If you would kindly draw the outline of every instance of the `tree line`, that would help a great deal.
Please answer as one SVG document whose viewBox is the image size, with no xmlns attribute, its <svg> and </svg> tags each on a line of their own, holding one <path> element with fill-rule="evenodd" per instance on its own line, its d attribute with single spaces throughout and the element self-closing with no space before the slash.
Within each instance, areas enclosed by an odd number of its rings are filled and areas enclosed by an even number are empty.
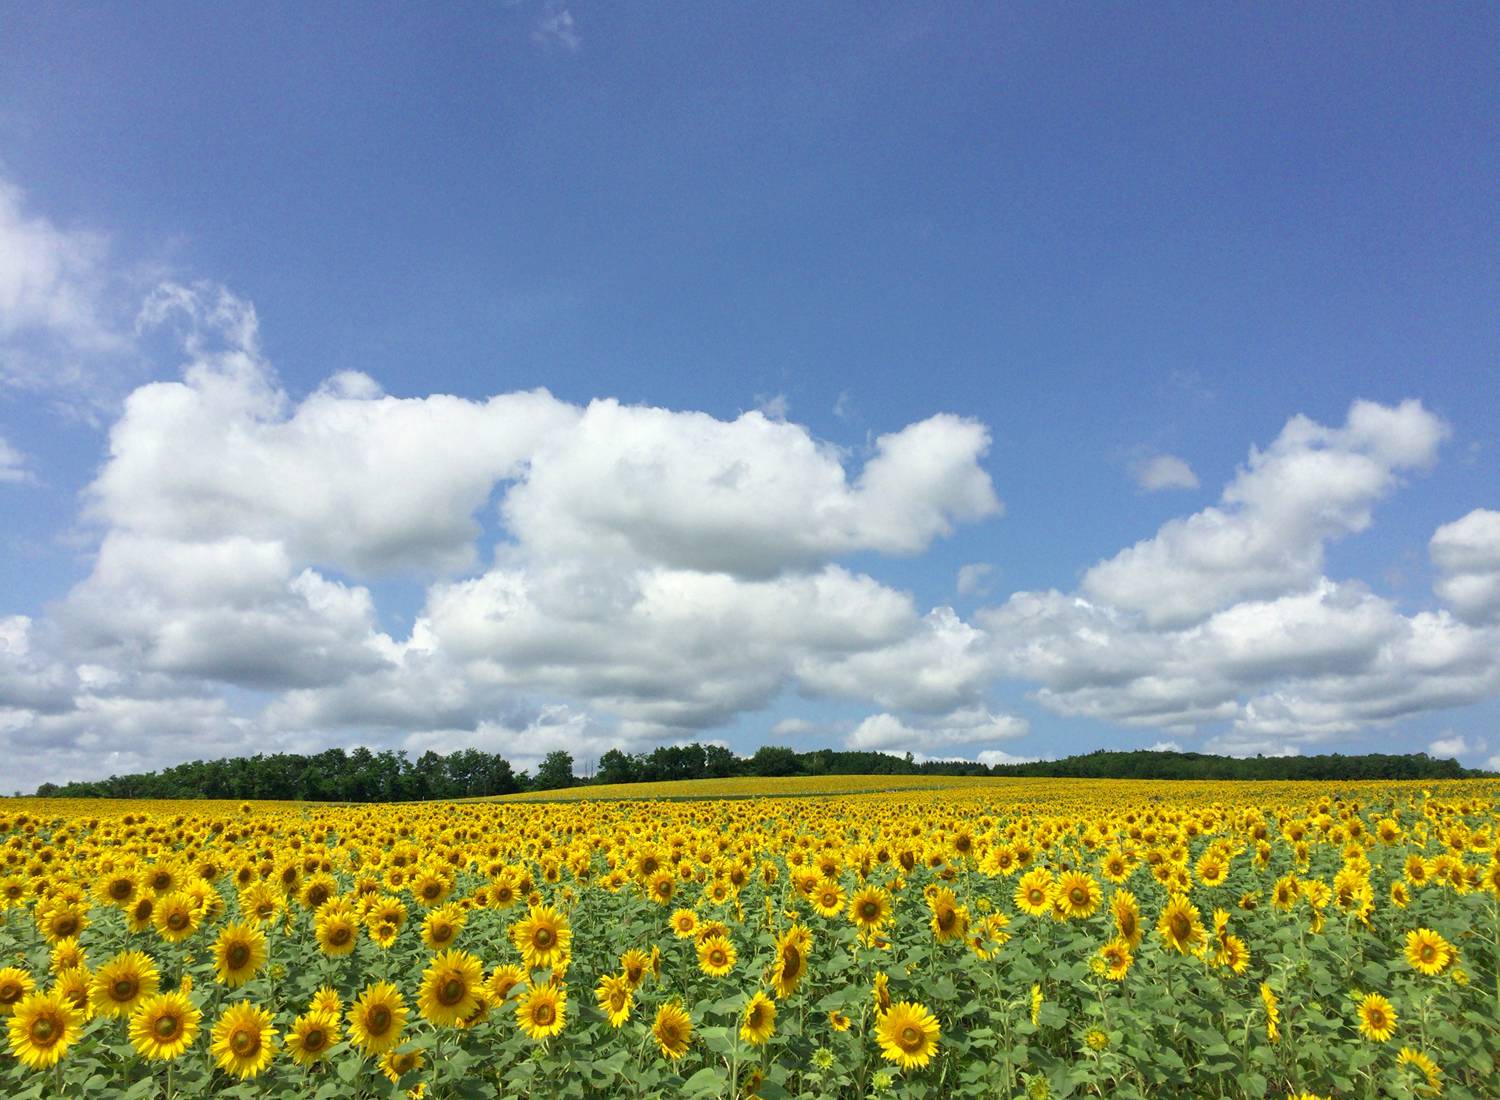
<svg viewBox="0 0 1500 1100">
<path fill-rule="evenodd" d="M 802 752 L 783 746 L 763 746 L 747 757 L 721 746 L 696 744 L 665 746 L 634 755 L 614 748 L 604 753 L 589 776 L 577 776 L 574 758 L 567 751 L 551 751 L 533 774 L 515 770 L 504 757 L 470 748 L 443 754 L 428 750 L 414 760 L 401 751 L 333 748 L 313 755 L 278 753 L 180 764 L 157 771 L 62 784 L 43 783 L 35 793 L 42 797 L 241 799 L 353 802 L 392 802 L 483 797 L 592 784 L 620 784 L 742 776 L 775 777 L 834 775 L 926 775 L 1229 780 L 1433 780 L 1483 776 L 1489 773 L 1462 768 L 1455 759 L 1435 759 L 1423 753 L 1238 758 L 1186 752 L 1100 750 L 1057 760 L 992 765 L 962 760 L 917 760 L 911 755 L 825 749 Z"/>
</svg>

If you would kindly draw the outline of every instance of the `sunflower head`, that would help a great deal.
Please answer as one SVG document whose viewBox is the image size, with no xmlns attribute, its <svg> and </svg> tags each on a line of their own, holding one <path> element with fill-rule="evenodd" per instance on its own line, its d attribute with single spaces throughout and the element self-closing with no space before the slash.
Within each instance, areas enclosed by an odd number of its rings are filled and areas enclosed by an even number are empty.
<svg viewBox="0 0 1500 1100">
<path fill-rule="evenodd" d="M 894 1004 L 877 1018 L 877 1037 L 883 1057 L 898 1064 L 903 1069 L 920 1068 L 928 1064 L 935 1052 L 940 1039 L 940 1029 L 937 1021 L 928 1009 L 919 1003 L 903 1001 Z"/>
<path fill-rule="evenodd" d="M 284 1037 L 286 1048 L 296 1064 L 307 1067 L 325 1060 L 329 1051 L 340 1039 L 338 1019 L 337 1014 L 325 1011 L 311 1010 L 298 1018 Z"/>
<path fill-rule="evenodd" d="M 30 992 L 19 1001 L 7 1021 L 11 1051 L 21 1063 L 31 1069 L 45 1069 L 57 1063 L 80 1035 L 84 1014 L 61 989 L 44 992 Z"/>
<path fill-rule="evenodd" d="M 382 980 L 367 986 L 353 1003 L 347 1015 L 351 1041 L 364 1053 L 378 1055 L 388 1051 L 398 1043 L 409 1012 L 403 997 L 395 985 Z"/>
<path fill-rule="evenodd" d="M 566 1024 L 567 999 L 565 990 L 548 984 L 531 987 L 517 1004 L 515 1012 L 519 1027 L 532 1040 L 541 1041 L 561 1032 Z"/>
<path fill-rule="evenodd" d="M 690 1047 L 693 1028 L 691 1018 L 679 1002 L 671 1001 L 660 1006 L 652 1026 L 652 1034 L 664 1056 L 674 1061 L 684 1056 Z"/>
<path fill-rule="evenodd" d="M 243 1080 L 258 1076 L 269 1064 L 273 1055 L 275 1039 L 270 1012 L 247 1001 L 242 1001 L 228 1007 L 216 1022 L 212 1030 L 210 1048 L 219 1067 Z"/>
<path fill-rule="evenodd" d="M 762 992 L 757 991 L 745 1007 L 739 1034 L 741 1039 L 752 1046 L 761 1045 L 768 1041 L 774 1032 L 777 1009 L 775 1003 Z"/>
<path fill-rule="evenodd" d="M 147 1059 L 165 1061 L 176 1059 L 190 1047 L 196 1037 L 202 1014 L 185 993 L 178 991 L 151 995 L 142 1000 L 130 1018 L 129 1037 L 137 1052 Z"/>
</svg>

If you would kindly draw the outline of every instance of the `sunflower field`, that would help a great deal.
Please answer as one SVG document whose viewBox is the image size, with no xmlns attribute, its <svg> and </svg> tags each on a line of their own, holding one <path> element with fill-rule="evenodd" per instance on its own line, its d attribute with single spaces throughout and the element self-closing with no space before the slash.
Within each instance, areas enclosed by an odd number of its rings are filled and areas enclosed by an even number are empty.
<svg viewBox="0 0 1500 1100">
<path fill-rule="evenodd" d="M 0 1096 L 45 1097 L 687 1097 L 1500 1097 L 1500 788 L 1487 780 L 1429 784 L 1164 783 L 1011 779 L 920 789 L 780 797 L 774 780 L 730 798 L 379 805 L 5 800 L 0 806 Z"/>
</svg>

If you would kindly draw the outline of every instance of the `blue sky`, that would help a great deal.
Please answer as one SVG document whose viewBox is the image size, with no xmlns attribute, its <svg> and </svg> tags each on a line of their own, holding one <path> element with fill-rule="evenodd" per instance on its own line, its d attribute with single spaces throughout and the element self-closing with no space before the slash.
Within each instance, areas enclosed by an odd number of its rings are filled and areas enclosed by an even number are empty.
<svg viewBox="0 0 1500 1100">
<path fill-rule="evenodd" d="M 525 764 L 559 744 L 582 756 L 685 739 L 881 747 L 992 759 L 1161 743 L 1234 752 L 1437 751 L 1479 765 L 1500 755 L 1500 458 L 1499 15 L 1491 8 L 1103 8 L 507 4 L 368 9 L 0 6 L 0 737 L 21 785 L 269 747 L 483 745 Z"/>
</svg>

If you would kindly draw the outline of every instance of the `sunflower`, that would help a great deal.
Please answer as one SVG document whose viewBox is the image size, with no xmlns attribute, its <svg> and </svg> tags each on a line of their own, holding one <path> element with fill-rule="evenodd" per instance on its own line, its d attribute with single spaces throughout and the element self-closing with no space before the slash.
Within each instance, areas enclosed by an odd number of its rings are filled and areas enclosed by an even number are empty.
<svg viewBox="0 0 1500 1100">
<path fill-rule="evenodd" d="M 1045 868 L 1037 867 L 1023 875 L 1018 882 L 1014 897 L 1015 903 L 1018 909 L 1030 916 L 1043 916 L 1051 912 L 1054 883 L 1051 873 Z"/>
<path fill-rule="evenodd" d="M 264 882 L 256 882 L 239 895 L 239 906 L 241 914 L 261 923 L 266 923 L 274 920 L 285 904 L 283 897 Z"/>
<path fill-rule="evenodd" d="M 1422 1073 L 1425 1079 L 1425 1087 L 1420 1090 L 1429 1095 L 1437 1095 L 1441 1093 L 1442 1085 L 1442 1071 L 1434 1061 L 1426 1054 L 1408 1047 L 1402 1047 L 1398 1053 L 1397 1062 L 1398 1067 L 1412 1066 Z"/>
<path fill-rule="evenodd" d="M 680 939 L 692 938 L 697 931 L 698 923 L 697 915 L 692 909 L 681 908 L 674 911 L 669 920 L 670 926 L 674 935 Z"/>
<path fill-rule="evenodd" d="M 801 924 L 794 924 L 787 931 L 777 938 L 775 958 L 772 965 L 770 978 L 778 999 L 785 999 L 791 996 L 808 970 L 808 956 L 811 946 L 811 933 Z"/>
<path fill-rule="evenodd" d="M 339 910 L 329 911 L 327 906 L 315 919 L 315 936 L 320 951 L 327 957 L 343 957 L 352 953 L 357 945 L 358 935 L 358 925 L 352 914 Z"/>
<path fill-rule="evenodd" d="M 774 1032 L 777 1011 L 775 1003 L 762 992 L 758 990 L 745 1007 L 739 1034 L 741 1039 L 752 1046 L 761 1045 L 768 1041 Z"/>
<path fill-rule="evenodd" d="M 484 980 L 483 965 L 477 957 L 467 952 L 454 949 L 434 957 L 422 976 L 418 1001 L 420 1014 L 435 1025 L 454 1026 L 474 1012 L 479 1004 L 479 992 Z"/>
<path fill-rule="evenodd" d="M 351 1042 L 366 1054 L 376 1055 L 385 1053 L 398 1043 L 409 1011 L 401 994 L 395 985 L 385 980 L 366 986 L 347 1014 Z"/>
<path fill-rule="evenodd" d="M 127 871 L 118 871 L 101 878 L 96 886 L 96 895 L 104 904 L 123 909 L 136 899 L 140 889 L 139 883 L 134 873 Z"/>
<path fill-rule="evenodd" d="M 1357 1028 L 1365 1038 L 1377 1042 L 1386 1042 L 1394 1034 L 1398 1017 L 1394 1008 L 1388 999 L 1378 994 L 1372 993 L 1365 996 L 1358 1006 L 1359 1023 Z"/>
<path fill-rule="evenodd" d="M 567 917 L 550 905 L 537 905 L 531 907 L 526 918 L 516 923 L 511 930 L 511 937 L 528 970 L 554 966 L 569 955 L 572 933 Z"/>
<path fill-rule="evenodd" d="M 849 919 L 863 932 L 869 933 L 877 930 L 890 918 L 892 910 L 890 894 L 884 889 L 873 886 L 866 886 L 854 894 L 849 903 Z"/>
<path fill-rule="evenodd" d="M 1248 967 L 1250 960 L 1249 950 L 1245 942 L 1240 936 L 1233 934 L 1226 934 L 1219 942 L 1214 955 L 1214 962 L 1229 969 L 1235 975 L 1242 975 Z"/>
<path fill-rule="evenodd" d="M 23 999 L 35 990 L 36 983 L 27 971 L 13 966 L 0 968 L 0 1016 L 9 1016 Z"/>
<path fill-rule="evenodd" d="M 678 1002 L 672 1001 L 660 1006 L 653 1022 L 652 1033 L 663 1055 L 674 1061 L 685 1055 L 691 1043 L 693 1027 L 691 1018 Z"/>
<path fill-rule="evenodd" d="M 201 1018 L 201 1012 L 182 991 L 153 994 L 143 999 L 130 1018 L 129 1037 L 137 1052 L 148 1059 L 170 1061 L 184 1053 L 196 1038 Z"/>
<path fill-rule="evenodd" d="M 187 895 L 179 891 L 173 891 L 157 898 L 151 919 L 159 937 L 171 943 L 180 943 L 192 935 L 197 929 L 201 920 L 201 912 Z"/>
<path fill-rule="evenodd" d="M 532 1040 L 541 1041 L 560 1033 L 566 1025 L 567 997 L 564 989 L 545 984 L 530 988 L 518 1001 L 515 1011 L 518 1024 L 523 1032 Z"/>
<path fill-rule="evenodd" d="M 1272 894 L 1272 905 L 1280 911 L 1285 912 L 1293 908 L 1301 893 L 1298 881 L 1294 875 L 1287 875 L 1278 879 L 1274 886 Z"/>
<path fill-rule="evenodd" d="M 968 907 L 959 906 L 953 891 L 941 887 L 934 894 L 929 904 L 933 914 L 928 924 L 936 941 L 940 943 L 965 938 L 968 928 Z"/>
<path fill-rule="evenodd" d="M 446 949 L 451 946 L 466 923 L 468 913 L 460 907 L 450 903 L 430 911 L 424 920 L 421 931 L 421 938 L 430 951 L 437 952 Z"/>
<path fill-rule="evenodd" d="M 872 996 L 877 1012 L 883 1012 L 891 1006 L 891 1000 L 889 988 L 889 976 L 884 970 L 877 970 L 874 976 L 872 988 Z"/>
<path fill-rule="evenodd" d="M 382 1072 L 393 1084 L 399 1082 L 405 1076 L 421 1070 L 426 1065 L 426 1057 L 420 1049 L 402 1052 L 390 1051 L 380 1057 L 379 1064 Z M 411 1091 L 418 1096 L 422 1095 L 421 1086 Z"/>
<path fill-rule="evenodd" d="M 1127 880 L 1132 869 L 1130 861 L 1119 849 L 1112 849 L 1105 855 L 1100 864 L 1101 873 L 1105 879 L 1113 884 L 1121 884 Z"/>
<path fill-rule="evenodd" d="M 308 1011 L 314 1013 L 329 1013 L 337 1017 L 342 1013 L 343 1007 L 340 995 L 332 986 L 325 984 L 316 991 L 309 1004 Z"/>
<path fill-rule="evenodd" d="M 45 1069 L 57 1063 L 80 1036 L 84 1015 L 61 990 L 29 993 L 16 1004 L 7 1021 L 11 1053 L 24 1065 L 32 1069 Z"/>
<path fill-rule="evenodd" d="M 844 909 L 844 892 L 838 883 L 824 880 L 814 888 L 809 899 L 813 908 L 821 917 L 828 918 L 837 917 Z"/>
<path fill-rule="evenodd" d="M 699 943 L 697 950 L 699 966 L 703 973 L 711 977 L 722 977 L 730 973 L 737 959 L 737 952 L 731 941 L 725 935 L 714 935 Z"/>
<path fill-rule="evenodd" d="M 48 943 L 54 945 L 66 940 L 75 938 L 90 924 L 86 910 L 78 903 L 52 903 L 38 911 L 37 918 L 38 929 Z"/>
<path fill-rule="evenodd" d="M 108 1016 L 129 1016 L 144 998 L 154 995 L 159 989 L 160 975 L 155 962 L 145 953 L 138 951 L 127 951 L 118 954 L 105 963 L 94 973 L 90 987 L 90 1002 L 96 1014 Z"/>
<path fill-rule="evenodd" d="M 1259 988 L 1266 1015 L 1266 1027 L 1268 1040 L 1273 1043 L 1277 1042 L 1279 1038 L 1279 1027 L 1280 1015 L 1277 997 L 1268 983 L 1262 982 Z"/>
<path fill-rule="evenodd" d="M 237 988 L 253 977 L 269 956 L 266 935 L 257 924 L 247 921 L 225 924 L 218 937 L 213 949 L 215 971 L 217 980 L 232 989 Z"/>
<path fill-rule="evenodd" d="M 651 964 L 651 957 L 645 952 L 638 949 L 630 949 L 623 953 L 620 959 L 622 968 L 622 972 L 633 988 L 638 988 L 642 983 Z"/>
<path fill-rule="evenodd" d="M 920 1068 L 928 1064 L 936 1050 L 940 1037 L 939 1023 L 926 1007 L 919 1003 L 900 1001 L 877 1017 L 877 1037 L 883 1057 L 898 1064 L 902 1069 Z"/>
<path fill-rule="evenodd" d="M 1103 965 L 1102 974 L 1111 981 L 1123 981 L 1133 962 L 1131 946 L 1125 938 L 1118 938 L 1104 945 L 1097 955 Z"/>
<path fill-rule="evenodd" d="M 1157 930 L 1167 945 L 1180 953 L 1186 953 L 1204 940 L 1204 930 L 1199 918 L 1199 910 L 1182 894 L 1172 893 L 1159 918 Z"/>
<path fill-rule="evenodd" d="M 89 993 L 92 977 L 86 967 L 80 966 L 63 970 L 57 974 L 52 989 L 66 998 L 80 1013 L 84 1022 L 92 1018 L 93 1014 L 89 1001 Z"/>
<path fill-rule="evenodd" d="M 50 966 L 55 973 L 87 966 L 86 953 L 79 945 L 76 937 L 69 937 L 54 944 L 50 953 Z"/>
<path fill-rule="evenodd" d="M 1421 928 L 1407 932 L 1405 956 L 1410 965 L 1424 975 L 1437 975 L 1447 968 L 1453 960 L 1454 952 L 1452 945 L 1440 934 L 1428 928 Z"/>
<path fill-rule="evenodd" d="M 634 1005 L 634 994 L 627 978 L 623 975 L 604 975 L 596 988 L 596 999 L 600 1009 L 606 1016 L 611 1026 L 615 1028 L 621 1027 L 628 1018 Z"/>
<path fill-rule="evenodd" d="M 225 1009 L 212 1029 L 210 1049 L 219 1067 L 243 1080 L 259 1075 L 270 1064 L 274 1051 L 275 1037 L 270 1012 L 247 1001 L 240 1001 Z"/>
<path fill-rule="evenodd" d="M 1129 890 L 1116 890 L 1111 898 L 1110 905 L 1111 912 L 1117 931 L 1117 938 L 1124 940 L 1132 950 L 1138 947 L 1143 937 L 1143 931 L 1140 925 L 1140 913 L 1136 897 Z"/>
<path fill-rule="evenodd" d="M 669 904 L 676 891 L 676 879 L 671 871 L 664 868 L 657 871 L 646 880 L 646 893 L 649 899 L 662 906 Z"/>
<path fill-rule="evenodd" d="M 1079 872 L 1068 872 L 1061 876 L 1056 883 L 1054 895 L 1057 908 L 1068 919 L 1080 919 L 1089 917 L 1096 911 L 1102 899 L 1100 887 L 1090 875 Z"/>
<path fill-rule="evenodd" d="M 332 1012 L 311 1010 L 296 1019 L 291 1029 L 285 1033 L 284 1040 L 287 1051 L 298 1066 L 308 1067 L 325 1060 L 330 1050 L 340 1040 L 338 1016 Z"/>
</svg>

